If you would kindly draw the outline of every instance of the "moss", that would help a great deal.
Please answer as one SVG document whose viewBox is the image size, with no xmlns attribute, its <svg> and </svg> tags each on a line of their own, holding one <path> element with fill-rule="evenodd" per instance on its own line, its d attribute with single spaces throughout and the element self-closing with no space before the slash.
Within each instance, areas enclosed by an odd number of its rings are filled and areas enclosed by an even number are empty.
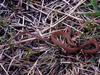
<svg viewBox="0 0 100 75">
<path fill-rule="evenodd" d="M 5 27 L 7 24 L 7 22 L 4 18 L 0 17 L 0 27 Z"/>
<path fill-rule="evenodd" d="M 39 51 L 34 51 L 30 48 L 25 47 L 27 48 L 24 49 L 24 53 L 23 58 L 26 60 L 33 62 L 44 52 L 42 51 L 43 52 Z"/>
<path fill-rule="evenodd" d="M 94 21 L 92 22 L 86 22 L 85 25 L 84 30 L 87 32 L 83 32 L 86 34 L 91 32 L 96 26 L 95 22 Z"/>
</svg>

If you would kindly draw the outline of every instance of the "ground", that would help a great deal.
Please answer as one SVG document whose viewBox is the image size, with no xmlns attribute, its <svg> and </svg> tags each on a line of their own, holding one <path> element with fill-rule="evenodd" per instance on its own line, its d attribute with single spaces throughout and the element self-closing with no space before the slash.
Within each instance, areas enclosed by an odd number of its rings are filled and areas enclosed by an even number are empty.
<svg viewBox="0 0 100 75">
<path fill-rule="evenodd" d="M 100 75 L 100 23 L 100 0 L 0 0 L 0 75 Z M 74 48 L 79 48 L 79 50 L 72 53 L 69 47 Z M 56 38 L 56 41 L 60 41 L 60 43 L 59 44 L 52 39 L 55 38 L 56 34 L 58 34 Z M 91 52 L 85 52 L 85 50 L 90 50 Z M 59 31 L 63 31 L 60 35 Z M 92 40 L 92 46 L 90 41 L 90 40 Z M 74 47 L 72 44 L 70 43 L 74 43 Z M 93 49 L 95 50 L 94 53 L 93 51 L 92 53 Z M 53 33 L 58 32 L 55 34 Z M 89 44 L 86 43 L 89 42 Z M 62 44 L 65 43 L 67 44 Z"/>
</svg>

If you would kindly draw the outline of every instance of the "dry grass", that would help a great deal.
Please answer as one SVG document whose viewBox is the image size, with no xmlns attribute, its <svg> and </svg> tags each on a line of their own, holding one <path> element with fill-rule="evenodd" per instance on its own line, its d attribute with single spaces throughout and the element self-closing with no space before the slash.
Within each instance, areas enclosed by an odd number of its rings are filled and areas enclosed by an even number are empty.
<svg viewBox="0 0 100 75">
<path fill-rule="evenodd" d="M 70 27 L 73 31 L 73 33 L 79 32 L 79 35 L 73 37 L 72 39 L 77 42 L 81 44 L 84 41 L 93 38 L 97 40 L 100 45 L 100 6 L 100 1 L 98 0 L 97 7 L 98 5 L 98 10 L 96 9 L 95 4 L 90 5 L 92 0 L 1 0 L 0 3 L 0 75 L 100 75 L 100 52 L 99 52 L 95 55 L 88 55 L 81 52 L 80 52 L 76 54 L 71 54 L 65 53 L 63 49 L 58 47 L 55 47 L 53 43 L 51 42 L 50 37 L 51 33 Z M 92 14 L 86 14 L 90 12 L 92 13 L 99 11 L 98 15 L 97 13 L 90 15 Z"/>
</svg>

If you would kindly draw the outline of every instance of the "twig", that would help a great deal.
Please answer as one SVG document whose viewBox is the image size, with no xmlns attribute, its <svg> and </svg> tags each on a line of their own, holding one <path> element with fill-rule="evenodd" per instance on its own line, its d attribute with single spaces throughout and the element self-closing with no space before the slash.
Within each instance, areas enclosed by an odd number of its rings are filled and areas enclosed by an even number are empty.
<svg viewBox="0 0 100 75">
<path fill-rule="evenodd" d="M 10 75 L 8 73 L 2 64 L 0 62 L 0 65 L 4 71 L 5 71 L 6 75 Z"/>
</svg>

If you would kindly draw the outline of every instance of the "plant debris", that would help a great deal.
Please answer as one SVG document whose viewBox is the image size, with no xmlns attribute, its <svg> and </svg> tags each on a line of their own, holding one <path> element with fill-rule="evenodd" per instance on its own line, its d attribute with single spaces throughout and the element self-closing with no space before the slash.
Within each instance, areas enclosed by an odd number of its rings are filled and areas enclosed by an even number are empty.
<svg viewBox="0 0 100 75">
<path fill-rule="evenodd" d="M 99 75 L 100 73 L 100 21 L 100 1 L 98 0 L 0 0 L 0 75 Z M 71 52 L 72 48 L 73 49 L 77 48 L 75 51 Z"/>
</svg>

